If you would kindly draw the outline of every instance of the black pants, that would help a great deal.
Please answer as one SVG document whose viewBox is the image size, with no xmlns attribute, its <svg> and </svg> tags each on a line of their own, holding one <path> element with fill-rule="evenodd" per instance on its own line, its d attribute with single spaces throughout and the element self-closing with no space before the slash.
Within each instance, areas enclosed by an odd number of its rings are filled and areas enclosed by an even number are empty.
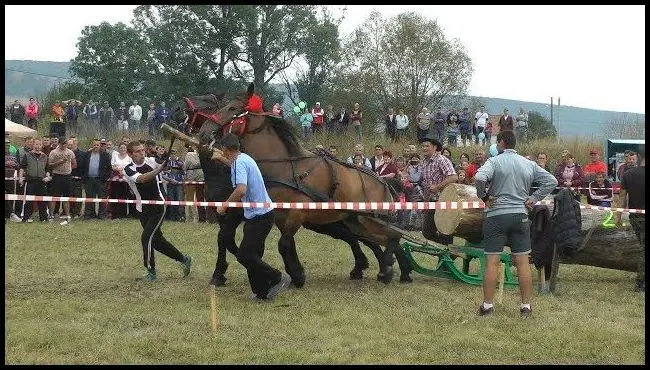
<svg viewBox="0 0 650 370">
<path fill-rule="evenodd" d="M 106 187 L 107 183 L 100 180 L 102 179 L 91 177 L 86 177 L 84 184 L 84 189 L 86 194 L 86 198 L 106 198 Z M 99 215 L 95 211 L 95 203 L 91 202 L 86 202 L 85 205 L 84 218 L 95 218 L 99 217 L 100 219 L 108 218 L 107 203 L 99 203 Z"/>
<path fill-rule="evenodd" d="M 25 184 L 26 195 L 34 195 L 41 196 L 45 195 L 45 183 L 40 179 L 28 179 Z M 33 211 L 33 201 L 24 201 L 23 206 L 23 211 L 24 211 L 22 219 L 25 221 L 29 219 L 32 215 Z M 47 221 L 48 217 L 47 214 L 47 203 L 43 201 L 38 201 L 39 217 L 40 221 Z"/>
<path fill-rule="evenodd" d="M 235 237 L 237 227 L 245 220 L 243 216 L 243 208 L 239 208 L 229 207 L 224 215 L 218 217 L 219 229 L 217 236 L 217 259 L 213 276 L 224 275 L 227 267 L 226 260 L 226 251 L 228 251 L 237 257 L 239 249 L 236 244 Z"/>
<path fill-rule="evenodd" d="M 427 239 L 441 244 L 448 245 L 453 243 L 453 236 L 447 235 L 442 234 L 438 232 L 434 220 L 435 210 L 429 210 L 424 213 L 423 227 L 422 232 L 423 236 Z"/>
<path fill-rule="evenodd" d="M 72 180 L 71 196 L 74 197 L 81 198 L 83 195 L 83 184 L 81 179 L 73 177 Z M 81 216 L 82 202 L 70 202 L 70 216 Z"/>
<path fill-rule="evenodd" d="M 250 219 L 245 219 L 243 231 L 243 238 L 237 256 L 237 260 L 246 268 L 249 281 L 252 291 L 260 298 L 266 298 L 270 288 L 279 282 L 281 278 L 281 272 L 267 264 L 262 259 L 265 247 L 265 241 L 273 225 L 274 219 L 274 210 L 263 215 Z"/>
<path fill-rule="evenodd" d="M 110 197 L 113 199 L 128 199 L 129 193 L 129 186 L 127 182 L 117 181 L 111 181 L 111 192 Z M 112 219 L 123 218 L 127 218 L 127 203 L 111 203 L 111 215 Z"/>
<path fill-rule="evenodd" d="M 55 135 L 58 137 L 65 136 L 66 132 L 65 122 L 53 121 L 50 124 L 50 136 Z"/>
<path fill-rule="evenodd" d="M 155 250 L 177 261 L 182 262 L 184 258 L 183 254 L 164 238 L 161 231 L 161 226 L 165 215 L 166 205 L 143 205 L 140 220 L 143 230 L 141 237 L 141 241 L 143 250 L 143 260 L 145 268 L 155 271 L 155 265 L 154 250 Z"/>
<path fill-rule="evenodd" d="M 637 275 L 637 281 L 645 282 L 645 214 L 632 214 L 632 212 L 629 216 L 629 220 L 632 227 L 641 245 L 642 250 L 642 254 L 639 259 Z"/>
</svg>

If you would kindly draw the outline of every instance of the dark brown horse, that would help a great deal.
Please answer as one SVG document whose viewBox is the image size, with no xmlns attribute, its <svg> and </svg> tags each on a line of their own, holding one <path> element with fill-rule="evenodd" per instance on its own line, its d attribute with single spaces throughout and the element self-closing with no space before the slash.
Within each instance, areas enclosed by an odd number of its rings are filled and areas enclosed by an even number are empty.
<svg viewBox="0 0 650 370">
<path fill-rule="evenodd" d="M 237 133 L 242 139 L 243 149 L 257 161 L 265 180 L 269 185 L 269 194 L 275 202 L 337 201 L 341 202 L 394 201 L 395 197 L 387 183 L 371 171 L 365 171 L 336 160 L 315 154 L 303 148 L 288 121 L 268 115 L 247 114 L 244 108 L 254 89 L 251 83 L 247 92 L 235 98 L 214 112 L 201 112 L 206 118 L 199 131 L 199 135 L 209 135 L 215 131 Z M 388 284 L 392 278 L 392 255 L 397 252 L 404 280 L 409 280 L 410 267 L 398 243 L 403 233 L 381 220 L 378 212 L 365 211 L 277 209 L 276 224 L 282 234 L 279 243 L 279 249 L 287 271 L 296 286 L 303 286 L 305 278 L 304 270 L 298 258 L 295 246 L 294 236 L 298 229 L 305 224 L 322 225 L 343 222 L 357 237 L 387 246 L 380 258 L 380 272 L 377 277 Z"/>
<path fill-rule="evenodd" d="M 340 221 L 326 224 L 303 223 L 303 227 L 318 233 L 330 236 L 336 239 L 341 240 L 349 244 L 354 257 L 355 263 L 350 275 L 350 279 L 363 279 L 363 271 L 369 267 L 368 260 L 360 247 L 360 241 L 370 248 L 380 264 L 383 253 L 379 244 L 353 234 L 347 225 Z M 212 121 L 213 116 L 221 106 L 224 94 L 210 94 L 206 95 L 188 97 L 184 99 L 186 108 L 176 108 L 172 116 L 172 122 L 179 122 L 176 127 L 186 134 L 197 134 L 206 121 Z M 201 131 L 200 139 L 204 142 L 211 142 L 215 136 L 220 137 L 223 126 L 217 126 L 210 122 L 209 128 Z M 412 282 L 409 274 L 412 268 L 407 259 L 402 255 L 398 255 L 401 272 L 400 282 Z M 225 265 L 225 251 L 218 253 L 217 265 Z M 295 285 L 299 287 L 303 285 L 299 280 Z"/>
</svg>

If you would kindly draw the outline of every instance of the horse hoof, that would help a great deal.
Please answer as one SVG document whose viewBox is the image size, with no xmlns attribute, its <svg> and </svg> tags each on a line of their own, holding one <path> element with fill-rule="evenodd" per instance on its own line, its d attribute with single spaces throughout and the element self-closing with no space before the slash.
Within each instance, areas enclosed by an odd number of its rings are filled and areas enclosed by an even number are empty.
<svg viewBox="0 0 650 370">
<path fill-rule="evenodd" d="M 350 280 L 359 280 L 363 279 L 363 271 L 354 269 L 356 270 L 351 271 L 349 275 Z"/>
<path fill-rule="evenodd" d="M 292 282 L 291 283 L 294 287 L 298 288 L 302 288 L 304 286 L 306 278 L 304 274 L 305 273 L 302 273 L 295 277 L 292 276 L 291 278 Z"/>
<path fill-rule="evenodd" d="M 382 273 L 378 273 L 377 276 L 377 280 L 386 284 L 388 284 L 392 281 L 393 275 L 392 273 L 386 274 Z"/>
<path fill-rule="evenodd" d="M 413 281 L 413 279 L 408 275 L 401 275 L 400 278 L 400 283 L 412 283 Z"/>
</svg>

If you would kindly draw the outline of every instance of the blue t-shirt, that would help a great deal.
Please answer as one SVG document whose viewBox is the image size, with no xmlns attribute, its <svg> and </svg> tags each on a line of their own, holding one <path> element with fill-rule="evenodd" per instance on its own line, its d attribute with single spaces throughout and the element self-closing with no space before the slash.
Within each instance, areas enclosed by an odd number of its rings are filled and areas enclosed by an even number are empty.
<svg viewBox="0 0 650 370">
<path fill-rule="evenodd" d="M 242 202 L 272 202 L 266 190 L 260 170 L 254 160 L 248 155 L 244 153 L 240 153 L 235 160 L 231 170 L 231 176 L 233 187 L 235 187 L 239 184 L 243 184 L 247 186 L 246 192 L 242 199 Z M 274 208 L 244 208 L 244 218 L 249 219 L 266 214 Z"/>
</svg>

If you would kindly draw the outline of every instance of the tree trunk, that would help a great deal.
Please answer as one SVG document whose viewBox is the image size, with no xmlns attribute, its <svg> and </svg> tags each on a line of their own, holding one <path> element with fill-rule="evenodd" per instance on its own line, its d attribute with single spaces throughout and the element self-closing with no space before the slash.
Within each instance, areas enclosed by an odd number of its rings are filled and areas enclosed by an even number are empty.
<svg viewBox="0 0 650 370">
<path fill-rule="evenodd" d="M 482 226 L 484 215 L 484 209 L 461 209 L 460 203 L 457 209 L 436 209 L 434 220 L 437 230 L 446 235 L 453 235 L 465 239 L 470 242 L 477 243 L 482 240 Z M 478 199 L 475 186 L 453 183 L 446 186 L 443 190 L 440 195 L 439 201 L 446 202 L 480 201 L 479 197 Z"/>
<path fill-rule="evenodd" d="M 633 230 L 629 227 L 621 229 L 605 228 L 601 225 L 596 227 L 590 237 L 585 241 L 584 237 L 589 233 L 583 229 L 583 241 L 584 248 L 569 256 L 565 255 L 559 255 L 559 262 L 563 264 L 572 264 L 593 266 L 626 271 L 636 272 L 640 258 L 643 258 L 641 246 Z"/>
</svg>

